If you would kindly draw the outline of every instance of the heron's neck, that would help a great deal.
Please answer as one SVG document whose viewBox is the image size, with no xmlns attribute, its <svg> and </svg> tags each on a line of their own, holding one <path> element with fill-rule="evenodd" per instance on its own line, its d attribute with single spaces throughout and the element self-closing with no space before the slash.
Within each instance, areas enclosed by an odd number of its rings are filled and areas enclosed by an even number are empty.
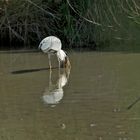
<svg viewBox="0 0 140 140">
<path fill-rule="evenodd" d="M 58 57 L 60 61 L 65 61 L 66 55 L 64 51 L 63 50 L 59 50 L 57 53 L 57 57 Z"/>
</svg>

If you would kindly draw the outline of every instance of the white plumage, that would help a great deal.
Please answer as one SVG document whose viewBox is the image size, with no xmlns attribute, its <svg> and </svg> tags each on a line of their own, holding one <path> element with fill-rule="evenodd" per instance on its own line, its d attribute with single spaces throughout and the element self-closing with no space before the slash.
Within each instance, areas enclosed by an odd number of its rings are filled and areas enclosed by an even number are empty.
<svg viewBox="0 0 140 140">
<path fill-rule="evenodd" d="M 56 54 L 59 62 L 59 66 L 60 68 L 60 63 L 61 61 L 65 62 L 67 56 L 65 52 L 60 48 L 62 48 L 62 44 L 60 39 L 54 36 L 49 36 L 45 38 L 40 42 L 39 47 L 44 53 L 48 53 L 49 63 L 50 68 L 51 68 L 51 64 L 50 57 L 51 54 Z"/>
<path fill-rule="evenodd" d="M 44 53 L 49 53 L 47 52 L 51 49 L 55 51 L 57 51 L 61 50 L 62 46 L 62 44 L 59 38 L 58 38 L 54 36 L 50 36 L 45 38 L 40 42 L 39 47 Z"/>
<path fill-rule="evenodd" d="M 59 61 L 65 61 L 66 55 L 64 51 L 63 50 L 59 50 L 57 53 L 57 57 L 61 60 Z"/>
</svg>

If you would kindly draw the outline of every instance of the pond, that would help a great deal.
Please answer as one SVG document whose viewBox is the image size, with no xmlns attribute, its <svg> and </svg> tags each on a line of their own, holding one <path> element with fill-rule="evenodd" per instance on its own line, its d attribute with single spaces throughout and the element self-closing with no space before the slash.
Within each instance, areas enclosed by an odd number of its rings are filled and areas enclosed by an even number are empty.
<svg viewBox="0 0 140 140">
<path fill-rule="evenodd" d="M 139 140 L 140 136 L 139 132 L 140 126 L 140 93 L 139 95 L 140 87 L 140 53 L 103 52 L 68 52 L 72 66 L 71 70 L 60 70 L 57 68 L 58 64 L 55 56 L 52 58 L 53 62 L 53 67 L 52 71 L 49 71 L 48 66 L 48 60 L 47 55 L 42 54 L 41 52 L 23 51 L 9 51 L 0 53 L 0 130 L 0 140 Z"/>
</svg>

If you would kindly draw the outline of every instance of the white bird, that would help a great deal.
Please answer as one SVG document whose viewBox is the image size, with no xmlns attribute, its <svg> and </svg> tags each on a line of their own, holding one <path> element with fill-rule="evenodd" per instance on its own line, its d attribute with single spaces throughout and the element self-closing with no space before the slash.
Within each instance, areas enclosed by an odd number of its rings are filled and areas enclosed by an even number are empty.
<svg viewBox="0 0 140 140">
<path fill-rule="evenodd" d="M 54 36 L 49 36 L 45 38 L 40 42 L 39 47 L 43 52 L 48 54 L 49 64 L 50 69 L 52 68 L 51 64 L 51 60 L 50 59 L 52 58 L 50 58 L 52 54 L 56 54 L 56 55 L 58 59 L 59 65 L 59 69 L 61 64 L 62 65 L 64 66 L 62 67 L 70 67 L 70 63 L 68 57 L 65 52 L 60 48 L 62 48 L 62 44 L 60 39 Z"/>
</svg>

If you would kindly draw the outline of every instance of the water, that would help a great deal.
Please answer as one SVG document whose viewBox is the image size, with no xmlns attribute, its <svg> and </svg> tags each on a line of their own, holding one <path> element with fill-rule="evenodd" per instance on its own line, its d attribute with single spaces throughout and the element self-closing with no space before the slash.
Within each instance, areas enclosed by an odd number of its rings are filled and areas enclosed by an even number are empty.
<svg viewBox="0 0 140 140">
<path fill-rule="evenodd" d="M 32 52 L 21 53 L 1 52 L 0 55 L 0 128 L 0 140 L 139 140 L 140 136 L 139 132 L 140 126 L 140 104 L 139 100 L 140 96 L 139 92 L 140 90 L 140 62 L 139 64 L 140 57 L 140 53 L 112 53 L 82 52 L 84 53 L 73 52 L 69 53 L 72 66 L 71 70 L 58 72 L 57 63 L 54 56 L 54 61 L 53 66 L 55 67 L 51 73 L 48 69 L 48 61 L 47 56 L 41 53 Z"/>
</svg>

